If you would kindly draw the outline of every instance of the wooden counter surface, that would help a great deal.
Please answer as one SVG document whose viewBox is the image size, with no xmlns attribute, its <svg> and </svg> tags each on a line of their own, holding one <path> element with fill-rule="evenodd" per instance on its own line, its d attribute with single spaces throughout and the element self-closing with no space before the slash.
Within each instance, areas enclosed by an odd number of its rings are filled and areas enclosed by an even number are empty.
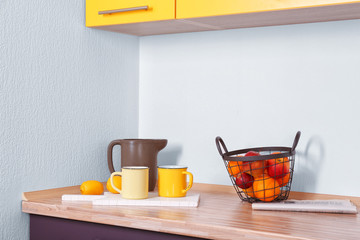
<svg viewBox="0 0 360 240">
<path fill-rule="evenodd" d="M 337 239 L 360 239 L 360 214 L 337 214 L 290 212 L 266 211 L 252 211 L 251 204 L 242 202 L 232 186 L 228 186 L 196 183 L 190 191 L 194 193 L 200 193 L 200 203 L 198 208 L 156 207 L 122 206 L 94 206 L 88 202 L 61 202 L 61 194 L 80 194 L 78 186 L 23 193 L 22 211 L 26 213 L 112 225 L 175 234 L 214 239 Z M 329 195 L 292 192 L 289 199 L 349 199 L 356 204 L 359 210 L 360 198 Z"/>
</svg>

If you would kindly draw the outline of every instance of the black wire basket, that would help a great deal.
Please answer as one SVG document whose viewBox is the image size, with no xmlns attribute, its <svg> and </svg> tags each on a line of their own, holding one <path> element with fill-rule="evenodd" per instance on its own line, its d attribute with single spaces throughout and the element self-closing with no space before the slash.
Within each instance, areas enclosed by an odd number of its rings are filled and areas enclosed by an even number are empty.
<svg viewBox="0 0 360 240">
<path fill-rule="evenodd" d="M 229 152 L 224 142 L 221 137 L 216 137 L 216 146 L 222 158 L 232 183 L 237 193 L 241 200 L 252 203 L 260 201 L 265 202 L 269 202 L 282 201 L 287 199 L 290 192 L 294 169 L 296 148 L 302 132 L 298 131 L 295 137 L 292 147 L 259 147 L 243 149 L 232 151 Z"/>
</svg>

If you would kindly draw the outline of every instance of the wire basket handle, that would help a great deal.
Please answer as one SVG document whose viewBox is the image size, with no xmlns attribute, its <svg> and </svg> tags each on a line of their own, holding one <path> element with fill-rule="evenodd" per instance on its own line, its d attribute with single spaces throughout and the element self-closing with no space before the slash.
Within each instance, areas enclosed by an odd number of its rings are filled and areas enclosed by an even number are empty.
<svg viewBox="0 0 360 240">
<path fill-rule="evenodd" d="M 300 135 L 301 137 L 301 133 L 302 132 L 298 131 L 295 137 L 292 148 L 291 147 L 291 152 L 294 152 L 296 147 L 297 147 L 299 141 Z"/>
<path fill-rule="evenodd" d="M 224 156 L 224 152 L 223 154 L 221 147 L 220 146 L 220 143 L 223 149 L 224 149 L 225 153 L 228 153 L 227 147 L 226 147 L 224 142 L 221 137 L 217 136 L 215 140 L 216 144 L 218 150 L 220 155 L 223 157 Z"/>
</svg>

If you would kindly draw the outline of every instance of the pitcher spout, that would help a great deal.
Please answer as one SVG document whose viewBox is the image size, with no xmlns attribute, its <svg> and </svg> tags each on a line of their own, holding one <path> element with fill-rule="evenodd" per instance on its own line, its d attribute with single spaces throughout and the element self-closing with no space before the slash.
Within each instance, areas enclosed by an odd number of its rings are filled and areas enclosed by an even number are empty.
<svg viewBox="0 0 360 240">
<path fill-rule="evenodd" d="M 160 151 L 166 147 L 167 145 L 168 140 L 166 139 L 157 140 L 159 141 L 157 144 L 157 150 Z"/>
</svg>

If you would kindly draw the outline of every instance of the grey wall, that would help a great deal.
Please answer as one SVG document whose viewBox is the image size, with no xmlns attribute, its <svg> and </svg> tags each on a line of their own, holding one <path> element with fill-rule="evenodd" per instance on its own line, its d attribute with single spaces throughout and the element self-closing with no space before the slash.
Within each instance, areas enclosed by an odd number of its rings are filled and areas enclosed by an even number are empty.
<svg viewBox="0 0 360 240">
<path fill-rule="evenodd" d="M 221 136 L 230 150 L 259 146 L 291 146 L 297 130 L 303 133 L 298 148 L 293 189 L 302 191 L 360 196 L 360 188 L 358 187 L 360 162 L 356 154 L 359 145 L 360 127 L 360 73 L 359 69 L 360 57 L 360 20 L 344 21 L 207 32 L 144 37 L 140 39 L 140 104 L 139 133 L 141 137 L 160 137 L 169 139 L 168 145 L 159 156 L 161 163 L 176 163 L 187 166 L 194 174 L 194 181 L 219 184 L 232 184 L 215 146 L 215 136 Z"/>
<path fill-rule="evenodd" d="M 21 192 L 74 185 L 90 179 L 105 181 L 109 175 L 106 160 L 106 149 L 109 142 L 117 138 L 138 136 L 138 38 L 130 36 L 85 28 L 85 1 L 50 1 L 44 0 L 16 1 L 0 0 L 0 7 L 0 222 L 0 239 L 28 239 L 28 215 L 21 213 Z"/>
</svg>

